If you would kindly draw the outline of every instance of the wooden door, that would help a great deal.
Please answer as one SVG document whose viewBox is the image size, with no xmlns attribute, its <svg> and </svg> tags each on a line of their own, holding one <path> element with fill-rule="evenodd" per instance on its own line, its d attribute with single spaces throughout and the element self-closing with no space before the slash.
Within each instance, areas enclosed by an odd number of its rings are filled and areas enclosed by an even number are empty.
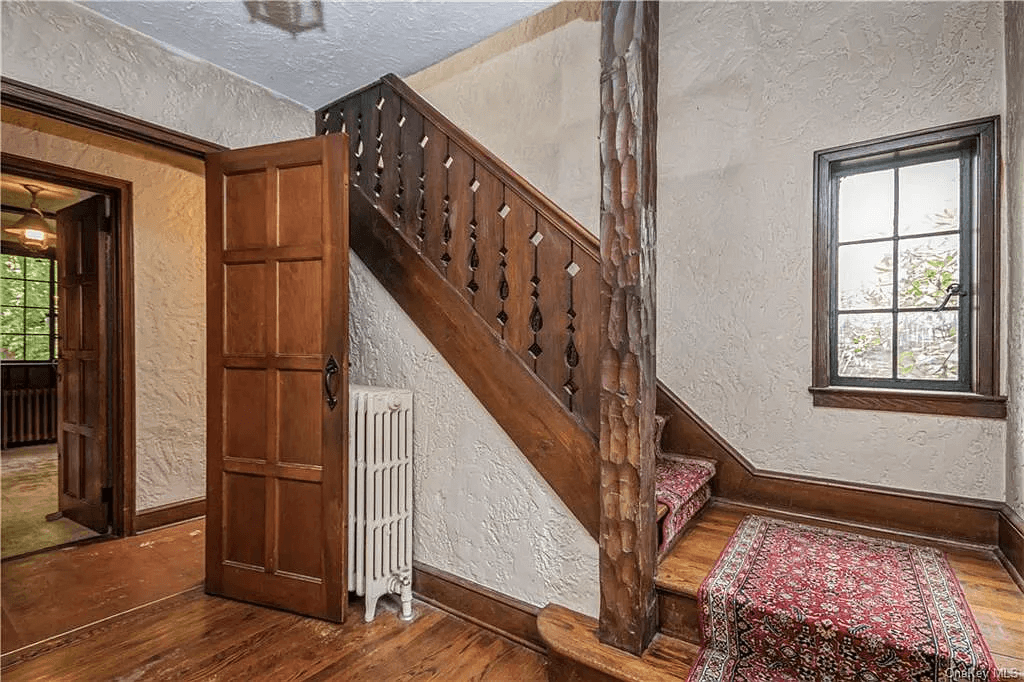
<svg viewBox="0 0 1024 682">
<path fill-rule="evenodd" d="M 348 197 L 347 136 L 334 135 L 212 154 L 207 157 L 207 301 L 208 387 L 206 588 L 207 592 L 341 622 L 347 605 L 345 541 L 346 536 L 348 311 Z"/>
<path fill-rule="evenodd" d="M 104 494 L 110 470 L 107 437 L 108 395 L 106 305 L 109 262 L 109 234 L 107 230 L 106 197 L 98 195 L 57 212 L 58 336 L 58 446 L 59 460 L 58 471 L 59 509 L 64 516 L 101 533 L 107 533 L 110 519 L 110 501 Z"/>
</svg>

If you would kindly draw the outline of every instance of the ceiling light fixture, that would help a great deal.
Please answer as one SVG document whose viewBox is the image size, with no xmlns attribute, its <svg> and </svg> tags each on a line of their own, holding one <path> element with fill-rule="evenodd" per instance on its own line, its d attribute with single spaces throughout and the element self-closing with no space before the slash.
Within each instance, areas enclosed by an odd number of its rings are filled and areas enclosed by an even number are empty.
<svg viewBox="0 0 1024 682">
<path fill-rule="evenodd" d="M 9 227 L 5 228 L 5 232 L 17 235 L 20 241 L 28 247 L 41 250 L 45 250 L 49 245 L 51 240 L 56 240 L 56 236 L 45 219 L 36 200 L 37 194 L 43 191 L 42 187 L 27 184 L 22 186 L 32 195 L 30 207 L 18 221 Z"/>
<path fill-rule="evenodd" d="M 250 16 L 250 22 L 260 21 L 290 33 L 294 39 L 299 33 L 318 28 L 325 30 L 323 15 L 323 9 L 321 0 L 310 0 L 306 2 L 295 0 L 245 0 L 244 4 Z"/>
</svg>

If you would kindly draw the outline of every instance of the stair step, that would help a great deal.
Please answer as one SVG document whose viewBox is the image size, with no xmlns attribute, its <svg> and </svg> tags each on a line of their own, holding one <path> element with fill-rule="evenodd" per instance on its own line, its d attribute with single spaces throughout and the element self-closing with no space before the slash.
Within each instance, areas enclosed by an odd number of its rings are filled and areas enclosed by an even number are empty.
<svg viewBox="0 0 1024 682">
<path fill-rule="evenodd" d="M 579 680 L 622 680 L 632 682 L 677 682 L 685 680 L 697 655 L 698 649 L 696 645 L 659 634 L 641 657 L 637 657 L 600 642 L 597 634 L 598 620 L 556 605 L 547 605 L 538 616 L 538 629 L 549 650 L 549 679 L 569 682 Z"/>
<path fill-rule="evenodd" d="M 658 505 L 659 543 L 659 556 L 662 556 L 670 550 L 686 526 L 711 498 L 711 489 L 709 483 L 715 472 L 715 465 L 706 460 L 673 455 L 668 457 L 663 455 L 656 461 L 656 498 Z"/>
</svg>

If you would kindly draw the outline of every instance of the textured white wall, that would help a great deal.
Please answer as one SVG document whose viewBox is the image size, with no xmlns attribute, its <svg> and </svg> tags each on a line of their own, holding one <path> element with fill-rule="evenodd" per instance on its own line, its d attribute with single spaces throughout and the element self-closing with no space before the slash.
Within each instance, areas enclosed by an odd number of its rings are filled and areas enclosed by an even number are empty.
<svg viewBox="0 0 1024 682">
<path fill-rule="evenodd" d="M 597 136 L 600 105 L 598 96 L 600 24 L 593 4 L 563 3 L 483 42 L 457 56 L 407 78 L 407 82 L 459 126 L 463 128 L 595 234 L 599 233 L 598 217 L 600 194 L 596 192 L 599 169 Z"/>
<path fill-rule="evenodd" d="M 812 160 L 817 149 L 1004 112 L 1003 14 L 1000 3 L 684 3 L 661 4 L 658 288 L 674 295 L 659 297 L 659 376 L 760 468 L 915 490 L 993 499 L 1004 498 L 1006 425 L 1003 421 L 816 408 L 810 398 Z M 599 24 L 579 20 L 554 27 L 501 51 L 478 46 L 480 59 L 445 63 L 408 79 L 443 111 L 594 230 L 600 193 L 596 159 Z M 554 158 L 568 158 L 575 172 L 563 173 Z"/>
<path fill-rule="evenodd" d="M 1007 194 L 1007 207 L 1006 216 L 1008 235 L 1006 250 L 1009 256 L 1007 297 L 1009 313 L 1007 329 L 1009 351 L 1008 366 L 1007 473 L 1006 500 L 1020 515 L 1024 517 L 1024 318 L 1024 197 L 1024 2 L 1012 2 L 1005 5 L 1006 19 L 1006 67 L 1007 79 L 1005 133 L 1006 147 L 1004 188 Z"/>
<path fill-rule="evenodd" d="M 806 389 L 811 383 L 812 162 L 814 150 L 1003 112 L 1003 15 L 1000 3 L 665 3 L 661 15 L 659 127 L 658 288 L 675 294 L 659 297 L 659 376 L 758 467 L 856 482 L 989 499 L 1004 499 L 1005 421 L 815 408 Z"/>
<path fill-rule="evenodd" d="M 205 192 L 202 175 L 37 133 L 31 135 L 5 124 L 3 128 L 3 150 L 133 181 L 136 330 L 136 424 L 137 510 L 205 495 Z M 237 147 L 312 135 L 314 118 L 308 110 L 210 64 L 174 54 L 147 37 L 120 26 L 76 4 L 61 2 L 20 3 L 2 2 L 2 33 L 3 75 L 228 146 Z"/>
<path fill-rule="evenodd" d="M 157 41 L 118 24 L 74 2 L 14 2 L 5 0 L 2 4 L 2 33 L 3 75 L 82 100 L 229 147 L 241 147 L 313 135 L 313 117 L 306 108 L 212 64 L 170 50 Z M 179 4 L 180 11 L 188 11 L 186 4 Z"/>
<path fill-rule="evenodd" d="M 541 607 L 550 601 L 595 616 L 599 605 L 597 544 L 436 350 L 363 264 L 353 254 L 350 278 L 350 323 L 351 379 L 354 383 L 411 388 L 414 392 L 415 503 L 414 550 L 415 559 Z"/>
</svg>

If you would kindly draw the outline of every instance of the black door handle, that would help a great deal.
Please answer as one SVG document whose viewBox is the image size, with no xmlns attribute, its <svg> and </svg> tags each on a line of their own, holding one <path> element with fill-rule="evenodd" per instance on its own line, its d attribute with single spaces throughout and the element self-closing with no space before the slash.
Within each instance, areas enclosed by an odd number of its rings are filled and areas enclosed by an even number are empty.
<svg viewBox="0 0 1024 682">
<path fill-rule="evenodd" d="M 340 372 L 340 367 L 333 355 L 330 355 L 324 367 L 324 389 L 328 406 L 332 411 L 336 406 L 338 401 L 336 395 L 332 390 L 331 385 L 332 376 Z"/>
</svg>

